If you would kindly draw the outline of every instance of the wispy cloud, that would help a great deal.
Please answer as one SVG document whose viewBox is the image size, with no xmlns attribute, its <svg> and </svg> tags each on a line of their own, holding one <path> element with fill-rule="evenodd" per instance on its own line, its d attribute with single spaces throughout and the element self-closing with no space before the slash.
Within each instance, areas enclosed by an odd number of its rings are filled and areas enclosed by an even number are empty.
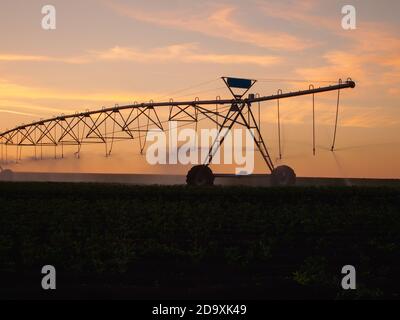
<svg viewBox="0 0 400 320">
<path fill-rule="evenodd" d="M 0 107 L 0 113 L 6 113 L 10 114 L 26 116 L 31 117 L 38 117 L 38 114 L 29 113 L 25 112 L 23 112 L 12 110 L 4 109 Z"/>
<path fill-rule="evenodd" d="M 232 6 L 209 6 L 205 5 L 200 12 L 190 12 L 177 10 L 166 12 L 148 11 L 135 7 L 119 3 L 111 2 L 107 2 L 108 6 L 121 15 L 129 17 L 136 20 L 161 26 L 187 31 L 200 33 L 208 36 L 225 39 L 235 42 L 245 43 L 264 48 L 294 51 L 301 50 L 313 46 L 312 42 L 289 33 L 269 30 L 258 30 L 250 27 L 238 22 L 238 20 L 235 16 L 237 9 Z"/>
<path fill-rule="evenodd" d="M 357 55 L 351 52 L 340 51 L 338 50 L 332 50 L 323 55 L 324 66 L 304 67 L 300 67 L 296 68 L 296 73 L 301 77 L 305 79 L 333 79 L 336 77 L 341 77 L 345 79 L 350 76 L 358 80 L 362 81 L 368 77 L 367 69 L 364 68 L 365 63 L 370 60 L 370 58 Z"/>
<path fill-rule="evenodd" d="M 12 110 L 16 112 L 19 110 L 23 110 L 20 112 L 28 112 L 35 111 L 40 112 L 41 116 L 43 113 L 50 114 L 58 113 L 62 112 L 64 113 L 71 112 L 71 110 L 44 106 L 44 105 L 35 104 L 22 101 L 16 99 L 12 100 L 8 100 L 2 99 L 0 101 L 0 108 L 4 109 L 8 109 Z"/>
<path fill-rule="evenodd" d="M 30 100 L 41 101 L 46 100 L 67 101 L 85 103 L 92 102 L 96 103 L 97 108 L 99 103 L 112 104 L 116 102 L 120 102 L 147 101 L 156 95 L 154 94 L 136 94 L 124 92 L 93 92 L 95 93 L 69 91 L 65 90 L 56 90 L 40 87 L 33 87 L 10 82 L 4 80 L 0 80 L 0 97 L 8 101 L 8 104 L 12 105 L 12 101 L 24 99 L 25 101 Z M 30 110 L 44 111 L 42 106 L 37 107 L 34 105 L 30 104 Z M 16 103 L 17 107 L 20 103 Z M 64 110 L 60 110 L 61 113 Z"/>
<path fill-rule="evenodd" d="M 306 25 L 318 28 L 318 30 L 329 29 L 327 30 L 336 31 L 341 29 L 340 19 L 333 19 L 315 12 L 315 9 L 319 7 L 320 3 L 314 0 L 305 0 L 301 1 L 280 2 L 264 1 L 258 1 L 257 4 L 263 14 L 269 17 L 276 18 L 284 21 L 301 25 Z"/>
<path fill-rule="evenodd" d="M 400 47 L 400 38 L 397 31 L 398 27 L 394 27 L 383 21 L 379 22 L 373 22 L 366 19 L 360 20 L 356 30 L 348 31 L 342 29 L 340 11 L 336 16 L 321 12 L 322 2 L 314 0 L 305 1 L 269 2 L 261 1 L 256 2 L 265 16 L 303 27 L 309 27 L 311 36 L 313 31 L 318 30 L 319 36 L 324 33 L 326 41 L 319 47 L 326 51 L 322 56 L 324 65 L 322 66 L 313 65 L 309 67 L 296 67 L 296 73 L 302 77 L 312 77 L 318 79 L 326 77 L 330 78 L 340 76 L 351 76 L 369 87 L 382 83 L 390 84 L 384 88 L 390 95 L 396 93 L 400 83 L 396 73 L 400 73 L 400 61 L 399 57 Z"/>
<path fill-rule="evenodd" d="M 74 64 L 80 64 L 89 62 L 89 57 L 85 56 L 77 57 L 56 57 L 40 55 L 22 54 L 0 54 L 0 62 L 60 62 Z"/>
<path fill-rule="evenodd" d="M 277 56 L 269 55 L 233 54 L 224 54 L 205 52 L 199 50 L 199 46 L 194 43 L 184 43 L 171 45 L 164 47 L 149 49 L 141 49 L 137 48 L 116 46 L 112 48 L 104 50 L 90 50 L 86 53 L 75 57 L 58 57 L 35 55 L 7 54 L 0 54 L 0 61 L 13 62 L 60 62 L 74 64 L 87 64 L 102 61 L 127 61 L 144 63 L 165 62 L 196 63 L 225 64 L 254 64 L 262 66 L 266 66 L 280 63 L 283 59 Z"/>
<path fill-rule="evenodd" d="M 123 47 L 116 46 L 116 47 L 103 51 L 92 52 L 94 59 L 101 60 L 120 60 L 144 62 L 156 62 L 175 61 L 187 63 L 193 63 L 197 62 L 221 64 L 254 64 L 264 66 L 280 63 L 283 59 L 279 57 L 270 55 L 251 55 L 229 54 L 205 53 L 199 51 L 197 45 L 193 43 L 186 44 L 181 44 L 171 45 L 166 47 L 147 50 L 139 50 L 135 48 Z"/>
<path fill-rule="evenodd" d="M 345 33 L 341 36 L 350 40 L 349 44 L 335 49 L 327 49 L 326 53 L 322 56 L 324 64 L 323 66 L 301 67 L 295 69 L 296 73 L 302 77 L 310 77 L 319 78 L 339 76 L 345 77 L 350 76 L 358 81 L 363 83 L 363 88 L 368 89 L 381 87 L 381 92 L 385 91 L 392 94 L 400 87 L 400 61 L 398 53 L 400 50 L 400 37 L 382 27 L 379 31 L 371 26 L 369 28 L 358 30 L 353 33 Z M 365 92 L 367 95 L 371 93 Z"/>
</svg>

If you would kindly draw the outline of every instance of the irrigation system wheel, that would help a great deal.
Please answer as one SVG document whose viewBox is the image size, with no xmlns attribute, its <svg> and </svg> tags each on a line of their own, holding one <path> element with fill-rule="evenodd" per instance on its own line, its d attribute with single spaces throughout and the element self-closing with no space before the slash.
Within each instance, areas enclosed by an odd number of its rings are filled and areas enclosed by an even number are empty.
<svg viewBox="0 0 400 320">
<path fill-rule="evenodd" d="M 295 184 L 296 182 L 296 175 L 294 171 L 291 167 L 284 165 L 282 166 L 277 167 L 272 171 L 271 176 L 271 182 L 272 186 L 291 186 Z"/>
<path fill-rule="evenodd" d="M 192 186 L 212 186 L 214 182 L 214 175 L 212 171 L 208 166 L 204 165 L 199 165 L 192 167 L 189 171 L 186 178 L 187 185 Z"/>
</svg>

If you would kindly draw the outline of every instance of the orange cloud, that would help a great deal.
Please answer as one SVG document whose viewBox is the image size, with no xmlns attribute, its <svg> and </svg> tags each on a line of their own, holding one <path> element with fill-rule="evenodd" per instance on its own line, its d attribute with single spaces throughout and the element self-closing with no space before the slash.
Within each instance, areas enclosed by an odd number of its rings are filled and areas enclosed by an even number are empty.
<svg viewBox="0 0 400 320">
<path fill-rule="evenodd" d="M 0 108 L 0 113 L 7 113 L 16 115 L 20 115 L 32 117 L 37 117 L 40 115 L 36 114 L 29 113 L 17 111 L 5 109 Z"/>
<path fill-rule="evenodd" d="M 221 7 L 203 8 L 201 13 L 172 11 L 168 12 L 147 12 L 139 9 L 139 8 L 111 2 L 107 2 L 108 6 L 121 15 L 127 16 L 136 20 L 166 27 L 187 31 L 197 32 L 208 36 L 226 39 L 231 41 L 250 44 L 258 47 L 292 51 L 302 50 L 313 45 L 311 42 L 305 39 L 301 39 L 289 33 L 266 30 L 261 31 L 253 29 L 237 22 L 234 16 L 236 8 L 229 6 Z"/>
<path fill-rule="evenodd" d="M 341 77 L 344 81 L 348 76 L 359 81 L 365 81 L 369 76 L 368 69 L 365 68 L 365 64 L 369 62 L 371 58 L 369 57 L 365 57 L 349 52 L 335 50 L 326 53 L 323 57 L 325 64 L 319 67 L 298 68 L 294 71 L 301 77 L 308 79 L 333 79 L 336 77 Z"/>
<path fill-rule="evenodd" d="M 6 54 L 0 54 L 0 61 L 9 62 L 59 62 L 75 64 L 81 64 L 94 63 L 100 61 L 129 61 L 145 63 L 175 61 L 187 63 L 194 63 L 198 62 L 220 64 L 254 64 L 264 66 L 280 63 L 283 59 L 279 57 L 270 55 L 229 54 L 223 54 L 199 52 L 197 44 L 192 43 L 186 43 L 182 44 L 177 44 L 164 47 L 145 50 L 141 50 L 136 48 L 124 47 L 117 46 L 103 51 L 97 51 L 89 50 L 86 54 L 75 57 L 56 57 L 36 55 Z"/>
<path fill-rule="evenodd" d="M 126 102 L 133 102 L 134 100 L 141 101 L 147 101 L 156 95 L 154 94 L 145 95 L 141 94 L 135 94 L 124 92 L 111 92 L 91 93 L 71 92 L 59 90 L 55 90 L 44 88 L 27 86 L 9 82 L 8 81 L 0 80 L 0 95 L 3 99 L 7 99 L 10 104 L 12 103 L 13 99 L 19 100 L 23 99 L 28 100 L 58 100 L 87 102 L 105 103 Z M 43 107 L 36 108 L 34 105 L 30 105 L 30 109 L 35 110 L 43 110 Z"/>
<path fill-rule="evenodd" d="M 320 14 L 314 14 L 313 11 L 318 6 L 318 2 L 314 0 L 305 0 L 301 1 L 297 1 L 288 3 L 279 2 L 275 3 L 273 2 L 259 1 L 258 5 L 262 12 L 269 17 L 277 18 L 283 20 L 293 23 L 294 22 L 298 22 L 303 25 L 309 25 L 320 29 L 337 30 L 341 28 L 340 19 L 331 19 L 325 16 L 321 16 Z"/>
<path fill-rule="evenodd" d="M 389 88 L 381 88 L 392 95 L 397 92 L 396 88 L 400 86 L 400 79 L 396 75 L 400 70 L 400 61 L 399 57 L 400 47 L 400 38 L 397 31 L 397 27 L 391 27 L 388 23 L 360 20 L 356 30 L 346 31 L 341 28 L 341 14 L 334 18 L 318 13 L 321 5 L 317 0 L 310 0 L 298 2 L 270 2 L 258 1 L 258 5 L 266 16 L 293 23 L 297 23 L 302 26 L 310 26 L 318 29 L 320 34 L 325 32 L 328 40 L 325 45 L 327 51 L 323 56 L 325 65 L 306 68 L 301 67 L 296 70 L 297 75 L 319 79 L 326 77 L 350 76 L 367 86 L 375 86 L 389 83 Z M 394 73 L 389 68 L 395 68 Z"/>
<path fill-rule="evenodd" d="M 0 62 L 56 62 L 60 62 L 74 64 L 79 64 L 86 63 L 89 61 L 87 57 L 54 57 L 39 55 L 34 55 L 14 54 L 0 54 Z"/>
<path fill-rule="evenodd" d="M 201 62 L 205 63 L 228 64 L 254 64 L 264 66 L 280 63 L 283 58 L 267 55 L 250 55 L 228 54 L 202 53 L 197 51 L 198 47 L 196 44 L 178 44 L 165 47 L 142 51 L 133 48 L 121 47 L 117 46 L 105 51 L 92 52 L 94 59 L 101 60 L 122 60 L 144 62 L 153 62 L 178 61 L 188 63 Z"/>
</svg>

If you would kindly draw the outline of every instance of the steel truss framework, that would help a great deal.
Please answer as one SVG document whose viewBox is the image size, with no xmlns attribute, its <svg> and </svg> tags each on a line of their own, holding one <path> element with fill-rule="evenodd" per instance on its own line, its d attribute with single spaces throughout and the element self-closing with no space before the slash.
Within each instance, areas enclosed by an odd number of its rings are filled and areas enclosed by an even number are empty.
<svg viewBox="0 0 400 320">
<path fill-rule="evenodd" d="M 199 120 L 207 119 L 216 125 L 218 132 L 217 138 L 213 141 L 204 164 L 209 165 L 218 149 L 222 145 L 227 133 L 236 124 L 243 126 L 254 131 L 253 139 L 270 171 L 274 170 L 274 165 L 260 130 L 260 103 L 265 101 L 278 100 L 297 96 L 312 95 L 329 91 L 339 91 L 346 88 L 354 88 L 355 84 L 350 78 L 343 83 L 340 79 L 338 84 L 316 88 L 310 86 L 308 90 L 284 93 L 280 89 L 276 95 L 262 96 L 251 94 L 244 98 L 246 94 L 257 81 L 252 80 L 222 77 L 223 80 L 232 94 L 234 99 L 229 99 L 201 100 L 197 98 L 193 101 L 176 101 L 139 103 L 100 109 L 95 111 L 88 111 L 67 115 L 63 115 L 18 126 L 12 129 L 0 133 L 1 159 L 7 161 L 8 153 L 8 147 L 16 147 L 17 160 L 21 159 L 22 147 L 33 147 L 35 159 L 43 157 L 43 147 L 54 147 L 55 157 L 57 157 L 57 148 L 61 148 L 61 157 L 64 157 L 64 146 L 77 146 L 75 155 L 79 157 L 82 145 L 100 143 L 105 145 L 105 153 L 108 157 L 112 152 L 115 141 L 139 139 L 141 154 L 145 148 L 147 131 L 155 129 L 166 130 L 164 126 L 166 122 L 171 121 L 194 123 L 196 127 Z M 158 108 L 169 108 L 168 119 L 162 122 L 157 112 Z M 233 88 L 245 89 L 241 94 L 235 93 Z M 254 105 L 258 106 L 258 114 L 253 109 Z"/>
</svg>

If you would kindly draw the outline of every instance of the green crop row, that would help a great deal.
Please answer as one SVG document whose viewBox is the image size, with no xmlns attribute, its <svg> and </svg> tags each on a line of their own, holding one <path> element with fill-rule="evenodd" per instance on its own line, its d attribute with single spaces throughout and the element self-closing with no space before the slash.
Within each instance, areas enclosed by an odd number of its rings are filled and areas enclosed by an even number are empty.
<svg viewBox="0 0 400 320">
<path fill-rule="evenodd" d="M 329 187 L 319 188 L 256 188 L 234 187 L 192 188 L 181 186 L 136 186 L 101 184 L 33 183 L 0 183 L 0 278 L 20 272 L 29 274 L 46 264 L 55 265 L 58 272 L 79 282 L 84 277 L 87 282 L 116 284 L 122 282 L 126 285 L 164 288 L 205 286 L 209 288 L 235 286 L 249 289 L 288 288 L 304 289 L 326 298 L 399 298 L 400 289 L 394 284 L 400 282 L 400 188 Z M 353 292 L 343 291 L 340 286 L 342 265 L 353 264 L 357 270 L 357 290 Z"/>
</svg>

